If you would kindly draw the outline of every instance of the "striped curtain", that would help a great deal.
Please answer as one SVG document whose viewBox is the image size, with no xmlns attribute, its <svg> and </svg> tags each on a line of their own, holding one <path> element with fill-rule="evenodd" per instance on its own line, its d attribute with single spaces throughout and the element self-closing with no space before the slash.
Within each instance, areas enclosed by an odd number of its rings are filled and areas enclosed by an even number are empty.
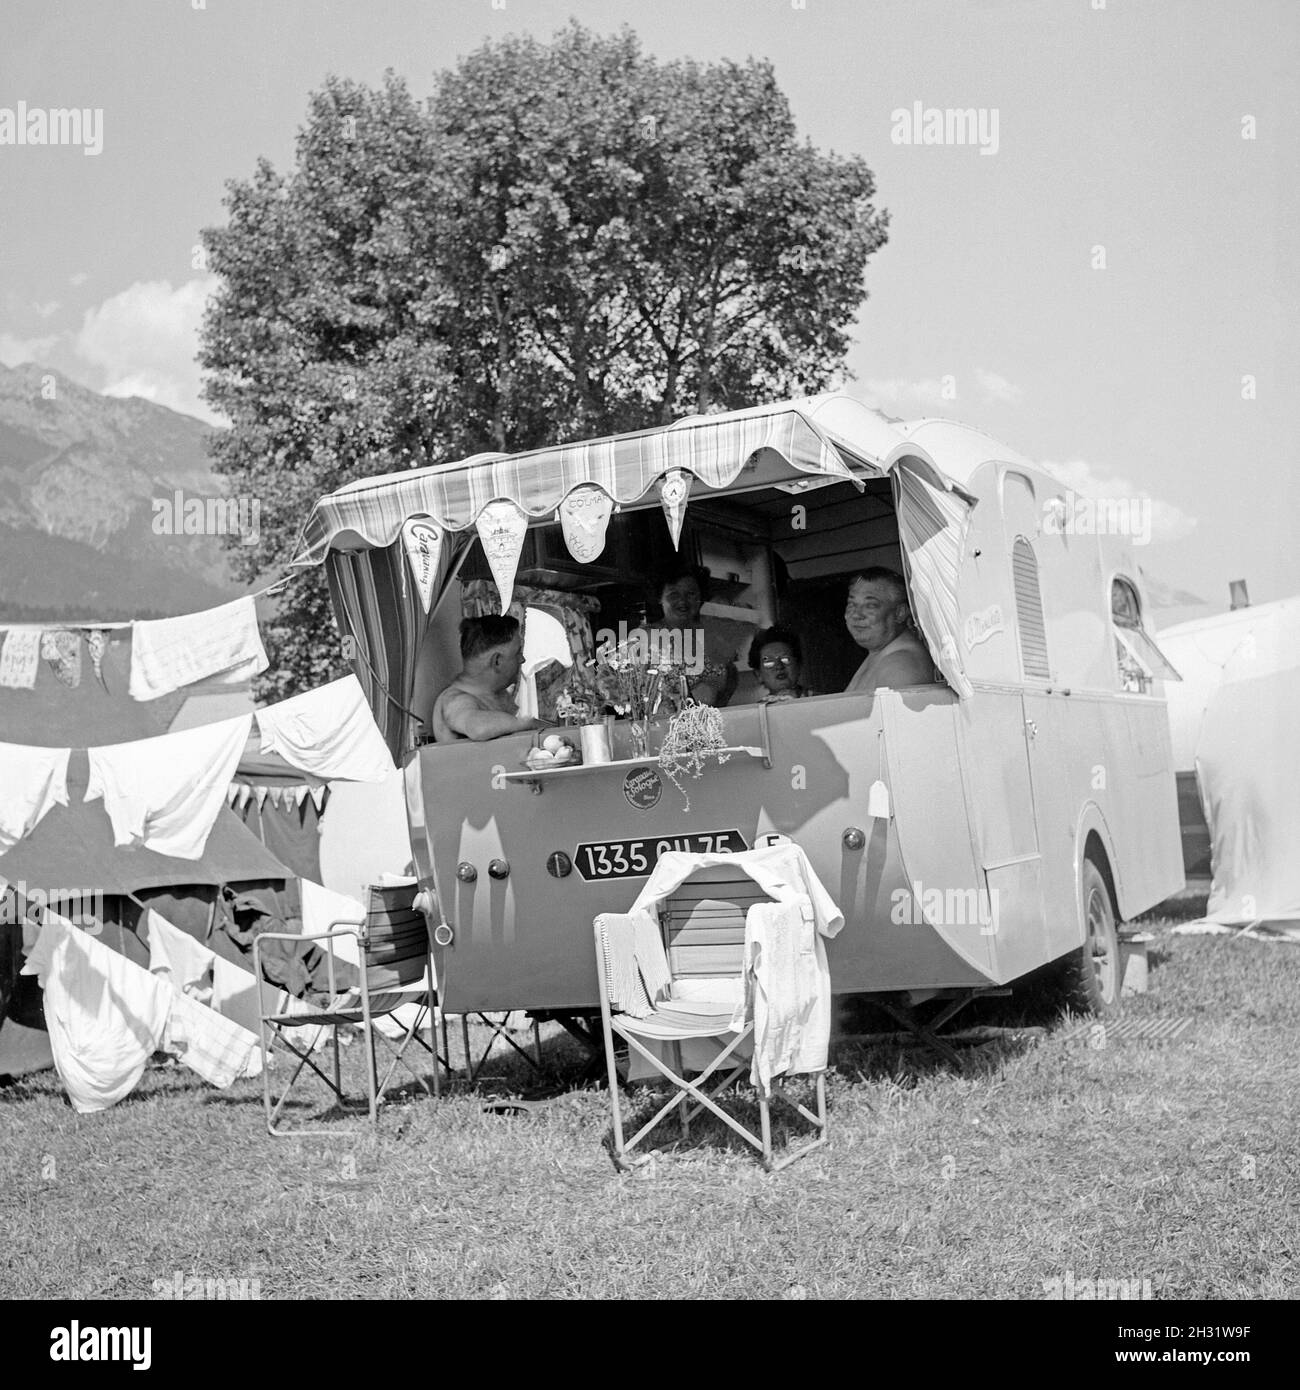
<svg viewBox="0 0 1300 1390">
<path fill-rule="evenodd" d="M 928 642 L 932 657 L 950 686 L 964 699 L 974 693 L 964 665 L 957 581 L 972 504 L 963 493 L 936 485 L 905 457 L 892 470 L 902 551 L 917 622 Z"/>
<path fill-rule="evenodd" d="M 385 547 L 359 551 L 329 551 L 325 561 L 332 602 L 346 643 L 351 642 L 351 663 L 390 752 L 399 767 L 410 744 L 411 701 L 416 659 L 429 622 L 416 591 L 400 541 Z M 473 539 L 473 532 L 446 535 L 441 549 L 430 611 L 435 613 L 463 554 Z"/>
</svg>

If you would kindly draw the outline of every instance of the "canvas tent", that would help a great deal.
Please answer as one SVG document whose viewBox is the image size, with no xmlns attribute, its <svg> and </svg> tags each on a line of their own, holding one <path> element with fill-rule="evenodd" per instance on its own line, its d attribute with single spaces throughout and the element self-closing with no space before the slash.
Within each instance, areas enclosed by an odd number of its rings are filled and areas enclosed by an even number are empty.
<svg viewBox="0 0 1300 1390">
<path fill-rule="evenodd" d="M 1228 926 L 1281 923 L 1300 938 L 1300 853 L 1300 728 L 1294 714 L 1300 707 L 1300 596 L 1179 624 L 1160 633 L 1161 646 L 1184 680 L 1167 688 L 1175 767 L 1183 778 L 1194 772 L 1210 840 L 1213 880 L 1206 912 L 1206 920 Z"/>
<path fill-rule="evenodd" d="M 148 964 L 147 944 L 134 929 L 145 905 L 229 958 L 243 963 L 255 934 L 267 929 L 295 931 L 300 917 L 297 880 L 293 872 L 226 807 L 220 811 L 199 859 L 177 859 L 145 849 L 117 848 L 103 803 L 83 801 L 89 774 L 85 747 L 158 736 L 167 731 L 186 698 L 181 693 L 145 703 L 129 697 L 130 628 L 105 629 L 107 641 L 97 674 L 84 639 L 77 683 L 59 678 L 45 660 L 40 661 L 33 689 L 0 688 L 0 741 L 73 749 L 68 776 L 69 805 L 54 807 L 28 835 L 0 856 L 0 882 L 13 886 L 6 896 L 10 918 L 16 894 L 39 907 L 47 903 L 77 920 L 94 917 L 106 943 L 140 964 Z M 267 977 L 298 995 L 314 982 L 320 952 L 288 945 Z M 16 1007 L 33 1011 L 20 985 Z"/>
</svg>

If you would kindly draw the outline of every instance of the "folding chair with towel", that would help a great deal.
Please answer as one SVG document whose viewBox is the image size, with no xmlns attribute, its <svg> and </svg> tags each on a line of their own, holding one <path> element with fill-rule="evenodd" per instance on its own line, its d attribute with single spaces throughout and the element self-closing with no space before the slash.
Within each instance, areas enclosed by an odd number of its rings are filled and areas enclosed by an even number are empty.
<svg viewBox="0 0 1300 1390">
<path fill-rule="evenodd" d="M 309 1068 L 328 1086 L 341 1106 L 347 1102 L 342 1083 L 339 1044 L 339 1027 L 360 1025 L 363 1036 L 370 1121 L 376 1123 L 378 1107 L 399 1064 L 403 1065 L 430 1095 L 440 1096 L 439 1066 L 448 1066 L 437 1047 L 437 1031 L 441 1022 L 427 917 L 416 905 L 417 884 L 414 880 L 394 885 L 373 885 L 368 888 L 365 919 L 331 921 L 328 930 L 309 936 L 291 936 L 292 940 L 331 944 L 335 938 L 354 938 L 360 985 L 340 992 L 335 985 L 335 948 L 327 944 L 329 1000 L 305 1012 L 261 1011 L 260 1022 L 263 1058 L 264 1095 L 268 1130 L 274 1136 L 306 1137 L 312 1130 L 277 1127 L 277 1120 L 304 1068 Z M 332 1027 L 333 1076 L 326 1075 L 312 1058 L 313 1045 L 303 1050 L 286 1036 L 292 1029 Z M 299 1060 L 277 1101 L 273 1099 L 268 1059 L 276 1040 Z M 373 1024 L 412 1003 L 416 1008 L 396 1038 L 385 1037 Z M 432 1088 L 405 1056 L 411 1041 L 417 1041 L 433 1059 Z M 381 1082 L 378 1078 L 375 1037 L 382 1037 L 393 1055 Z M 287 934 L 265 933 L 254 942 L 254 970 L 260 979 L 260 946 Z M 342 1131 L 331 1129 L 319 1133 L 333 1138 Z M 420 1032 L 427 1020 L 428 1041 Z"/>
<path fill-rule="evenodd" d="M 827 1126 L 824 1081 L 831 1021 L 830 984 L 823 939 L 838 934 L 844 919 L 797 844 L 788 841 L 734 854 L 664 853 L 628 914 L 600 914 L 594 922 L 602 1021 L 613 1121 L 613 1158 L 621 1169 L 646 1160 L 629 1154 L 664 1120 L 676 1111 L 684 1138 L 695 1115 L 709 1110 L 760 1152 L 767 1170 L 778 1170 L 826 1142 Z M 614 1037 L 628 1043 L 630 1072 L 637 1062 L 670 1081 L 677 1091 L 628 1141 L 624 1139 Z M 776 1095 L 814 1128 L 814 1138 L 777 1155 L 773 1152 L 770 1105 Z M 756 1134 L 718 1101 L 747 1070 L 758 1095 L 759 1129 Z M 814 1074 L 815 1111 L 790 1098 L 781 1082 L 804 1072 Z"/>
</svg>

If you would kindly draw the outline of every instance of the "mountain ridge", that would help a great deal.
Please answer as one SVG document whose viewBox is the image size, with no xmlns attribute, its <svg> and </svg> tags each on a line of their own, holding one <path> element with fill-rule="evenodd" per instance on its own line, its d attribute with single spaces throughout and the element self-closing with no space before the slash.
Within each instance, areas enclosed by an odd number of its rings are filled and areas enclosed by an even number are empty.
<svg viewBox="0 0 1300 1390">
<path fill-rule="evenodd" d="M 0 365 L 0 621 L 119 620 L 177 615 L 226 602 L 254 588 L 232 579 L 221 535 L 175 534 L 155 532 L 156 503 L 165 502 L 168 516 L 178 490 L 186 499 L 222 497 L 227 491 L 225 480 L 213 471 L 207 445 L 217 428 L 141 397 L 117 398 L 96 393 L 50 368 L 27 362 L 11 369 Z"/>
</svg>

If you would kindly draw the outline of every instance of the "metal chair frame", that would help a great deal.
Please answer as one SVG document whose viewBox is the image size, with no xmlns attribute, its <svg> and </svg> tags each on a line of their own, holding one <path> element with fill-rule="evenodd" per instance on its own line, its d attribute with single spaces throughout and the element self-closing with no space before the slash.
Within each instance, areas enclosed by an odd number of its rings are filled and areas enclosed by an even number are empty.
<svg viewBox="0 0 1300 1390">
<path fill-rule="evenodd" d="M 747 1018 L 742 1030 L 723 1045 L 729 1029 L 710 1034 L 682 1034 L 717 1048 L 717 1055 L 693 1081 L 685 1078 L 680 1039 L 660 1038 L 671 1043 L 676 1072 L 638 1038 L 638 1018 L 613 1012 L 609 996 L 600 926 L 595 927 L 602 1028 L 613 1122 L 612 1149 L 615 1166 L 625 1171 L 649 1161 L 650 1155 L 631 1152 L 678 1107 L 681 1138 L 689 1139 L 691 1120 L 707 1109 L 759 1152 L 766 1171 L 779 1171 L 827 1142 L 828 1130 L 824 1072 L 814 1073 L 815 1112 L 791 1097 L 780 1082 L 772 1082 L 770 1096 L 756 1089 L 760 1115 L 760 1132 L 756 1135 L 717 1103 L 717 1098 L 732 1087 L 749 1069 L 749 1059 L 735 1060 L 735 1051 L 755 1036 L 752 1015 Z M 676 1093 L 629 1139 L 625 1139 L 620 1104 L 615 1033 L 676 1088 Z M 779 1157 L 773 1151 L 771 1131 L 771 1100 L 777 1097 L 815 1127 L 815 1136 L 799 1146 L 786 1149 Z M 673 951 L 691 929 L 675 924 L 671 896 L 659 911 L 659 924 L 671 970 Z M 735 904 L 735 918 L 743 940 L 744 913 Z M 718 974 L 743 975 L 743 959 L 732 969 Z M 747 896 L 752 897 L 756 885 L 746 878 Z M 729 1068 L 712 1086 L 708 1085 L 723 1067 Z M 746 1000 L 753 1000 L 750 984 L 746 978 Z"/>
<path fill-rule="evenodd" d="M 543 1069 L 541 1054 L 540 1027 L 538 1020 L 531 1019 L 532 1043 L 532 1052 L 531 1056 L 511 1035 L 505 1025 L 511 1011 L 506 1011 L 498 1021 L 485 1012 L 474 1011 L 468 1014 L 461 1014 L 462 1040 L 464 1049 L 467 1084 L 472 1085 L 476 1082 L 498 1039 L 502 1040 L 527 1061 L 534 1071 L 540 1074 Z M 469 1022 L 472 1017 L 477 1019 L 492 1030 L 477 1063 L 473 1059 L 469 1034 Z"/>
<path fill-rule="evenodd" d="M 277 1126 L 277 1121 L 303 1069 L 308 1068 L 326 1084 L 342 1107 L 348 1103 L 342 1084 L 339 1033 L 341 1026 L 362 1027 L 367 1068 L 367 1097 L 371 1126 L 377 1123 L 379 1105 L 400 1063 L 434 1099 L 441 1097 L 440 1065 L 451 1074 L 448 1058 L 446 1023 L 439 1009 L 431 951 L 427 938 L 423 952 L 429 988 L 380 988 L 377 994 L 403 996 L 378 1013 L 372 1012 L 369 959 L 370 940 L 366 920 L 332 920 L 326 932 L 308 936 L 291 933 L 263 933 L 253 941 L 254 975 L 262 981 L 259 947 L 263 940 L 285 939 L 298 942 L 320 942 L 353 935 L 358 944 L 360 1008 L 352 1003 L 353 990 L 340 994 L 336 985 L 334 952 L 326 952 L 330 1003 L 308 1012 L 295 1014 L 268 1013 L 264 1005 L 258 1007 L 263 1058 L 263 1089 L 268 1131 L 273 1137 L 318 1137 L 330 1139 L 364 1131 L 332 1128 L 326 1131 Z M 374 1019 L 388 1016 L 407 1003 L 418 1004 L 419 1011 L 400 1041 L 384 1037 L 393 1054 L 381 1083 L 378 1079 Z M 285 1030 L 304 1027 L 332 1027 L 333 1078 L 326 1074 L 312 1057 L 316 1039 L 304 1052 L 285 1036 Z M 273 1102 L 270 1075 L 271 1052 L 276 1042 L 299 1059 L 278 1100 Z M 406 1057 L 406 1048 L 415 1040 L 434 1058 L 432 1089 Z M 443 1040 L 442 1054 L 437 1049 L 437 1032 L 440 1026 Z M 429 1037 L 427 1042 L 420 1031 L 427 1017 Z"/>
</svg>

